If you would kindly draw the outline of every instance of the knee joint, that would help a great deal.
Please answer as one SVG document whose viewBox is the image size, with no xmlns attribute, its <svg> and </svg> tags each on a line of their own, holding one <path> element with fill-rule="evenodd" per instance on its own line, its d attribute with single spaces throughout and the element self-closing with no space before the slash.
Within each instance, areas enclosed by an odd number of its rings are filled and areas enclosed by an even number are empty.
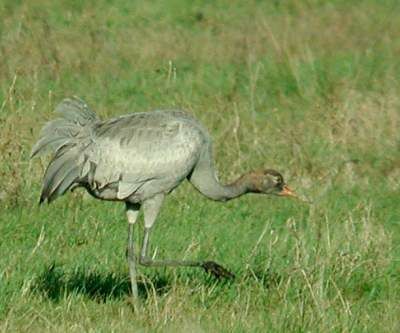
<svg viewBox="0 0 400 333">
<path fill-rule="evenodd" d="M 150 266 L 151 264 L 151 259 L 145 256 L 140 256 L 139 259 L 139 263 L 144 266 Z"/>
</svg>

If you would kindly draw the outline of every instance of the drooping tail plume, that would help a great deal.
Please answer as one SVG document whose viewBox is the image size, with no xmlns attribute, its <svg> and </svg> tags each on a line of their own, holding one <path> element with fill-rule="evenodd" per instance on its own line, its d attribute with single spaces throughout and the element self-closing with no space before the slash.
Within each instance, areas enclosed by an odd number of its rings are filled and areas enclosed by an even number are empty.
<svg viewBox="0 0 400 333">
<path fill-rule="evenodd" d="M 79 178 L 81 174 L 82 167 L 85 161 L 84 151 L 90 143 L 90 137 L 93 126 L 99 119 L 95 113 L 91 111 L 85 102 L 78 98 L 66 98 L 56 107 L 55 111 L 63 117 L 49 122 L 43 127 L 39 141 L 33 147 L 31 153 L 31 158 L 44 153 L 50 152 L 54 154 L 46 170 L 43 180 L 43 186 L 40 200 L 40 204 L 46 200 L 50 202 L 65 193 Z"/>
</svg>

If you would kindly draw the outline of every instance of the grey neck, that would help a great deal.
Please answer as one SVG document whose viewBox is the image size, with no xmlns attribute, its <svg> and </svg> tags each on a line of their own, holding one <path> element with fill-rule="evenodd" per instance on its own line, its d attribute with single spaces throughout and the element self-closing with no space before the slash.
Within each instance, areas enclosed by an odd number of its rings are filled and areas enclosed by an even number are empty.
<svg viewBox="0 0 400 333">
<path fill-rule="evenodd" d="M 198 191 L 208 198 L 217 201 L 227 201 L 238 197 L 242 195 L 247 193 L 252 192 L 252 185 L 248 178 L 246 174 L 241 176 L 235 181 L 227 185 L 224 185 L 220 183 L 215 174 L 214 170 L 206 168 L 208 169 L 196 169 L 192 174 L 189 179 L 189 180 L 195 187 Z"/>
</svg>

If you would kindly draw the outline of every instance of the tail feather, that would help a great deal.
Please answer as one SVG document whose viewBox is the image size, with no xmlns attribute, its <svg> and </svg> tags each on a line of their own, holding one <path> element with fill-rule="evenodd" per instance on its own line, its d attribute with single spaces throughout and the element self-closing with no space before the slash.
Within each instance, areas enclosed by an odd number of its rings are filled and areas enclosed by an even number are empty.
<svg viewBox="0 0 400 333">
<path fill-rule="evenodd" d="M 58 197 L 62 195 L 67 191 L 69 190 L 69 189 L 79 177 L 79 167 L 74 167 L 67 172 L 53 188 L 52 186 L 52 191 L 46 196 L 48 197 L 42 197 L 41 195 L 41 202 L 42 202 L 47 199 L 47 202 L 50 203 Z"/>
<path fill-rule="evenodd" d="M 85 102 L 77 98 L 69 98 L 64 100 L 57 106 L 55 111 L 61 114 L 63 118 L 53 120 L 47 123 L 43 128 L 41 132 L 41 139 L 32 147 L 31 157 L 50 151 L 54 153 L 54 155 L 46 170 L 43 180 L 43 186 L 40 199 L 40 203 L 46 201 L 50 202 L 66 192 L 73 184 L 79 180 L 84 159 L 83 156 L 85 149 L 90 142 L 91 129 L 95 122 L 99 120 L 96 114 L 88 108 Z"/>
<path fill-rule="evenodd" d="M 76 97 L 70 98 L 64 99 L 56 108 L 54 112 L 61 113 L 64 118 L 75 123 L 77 123 L 81 126 L 85 126 L 88 123 L 98 120 L 97 116 L 94 112 L 90 110 L 87 104 L 82 100 Z"/>
<path fill-rule="evenodd" d="M 50 198 L 64 180 L 71 170 L 78 168 L 77 159 L 76 152 L 72 150 L 71 152 L 67 152 L 61 155 L 57 154 L 48 167 L 45 173 L 43 180 L 43 186 L 41 196 L 41 202 L 45 200 Z"/>
<path fill-rule="evenodd" d="M 67 131 L 71 131 L 77 130 L 75 123 L 63 118 L 58 118 L 60 119 L 56 119 L 49 122 L 42 128 L 41 132 L 41 136 L 44 136 L 50 134 L 56 134 L 60 135 L 64 132 Z"/>
<path fill-rule="evenodd" d="M 62 137 L 50 136 L 46 136 L 42 138 L 33 146 L 31 153 L 31 158 L 45 153 L 49 151 L 57 151 L 68 143 L 68 138 Z"/>
<path fill-rule="evenodd" d="M 73 184 L 79 176 L 80 167 L 75 167 L 69 171 L 60 183 L 56 190 L 52 193 L 57 197 L 63 195 Z"/>
<path fill-rule="evenodd" d="M 35 157 L 35 156 L 49 151 L 56 152 L 65 145 L 69 144 L 77 138 L 77 136 L 89 126 L 99 120 L 97 116 L 87 105 L 83 100 L 76 98 L 68 98 L 63 100 L 56 108 L 56 112 L 62 115 L 63 118 L 53 120 L 47 123 L 43 128 L 41 132 L 41 138 L 33 147 L 31 153 L 31 158 Z"/>
</svg>

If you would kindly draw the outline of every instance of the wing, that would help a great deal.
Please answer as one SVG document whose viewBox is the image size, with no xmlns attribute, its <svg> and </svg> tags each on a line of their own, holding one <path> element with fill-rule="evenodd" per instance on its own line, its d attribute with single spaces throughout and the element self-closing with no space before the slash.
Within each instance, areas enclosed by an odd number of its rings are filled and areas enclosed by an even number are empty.
<svg viewBox="0 0 400 333">
<path fill-rule="evenodd" d="M 159 191 L 169 191 L 180 183 L 192 170 L 199 157 L 204 140 L 202 129 L 194 119 L 184 113 L 157 112 L 131 114 L 100 123 L 94 130 L 93 143 L 86 151 L 85 163 L 82 172 L 82 177 L 86 177 L 89 185 L 93 188 L 101 189 L 117 182 L 117 199 L 123 200 L 140 189 L 145 189 L 147 184 L 152 184 L 154 192 L 154 186 L 159 186 Z"/>
</svg>

